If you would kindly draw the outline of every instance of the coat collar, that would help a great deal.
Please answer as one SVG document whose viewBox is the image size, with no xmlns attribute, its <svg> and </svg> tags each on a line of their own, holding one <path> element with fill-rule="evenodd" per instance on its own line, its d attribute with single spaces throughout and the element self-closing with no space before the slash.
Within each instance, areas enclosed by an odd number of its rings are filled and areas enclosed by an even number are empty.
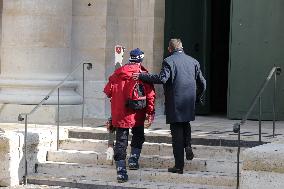
<svg viewBox="0 0 284 189">
<path fill-rule="evenodd" d="M 174 50 L 171 54 L 172 55 L 173 54 L 184 53 L 183 49 L 178 49 Z"/>
</svg>

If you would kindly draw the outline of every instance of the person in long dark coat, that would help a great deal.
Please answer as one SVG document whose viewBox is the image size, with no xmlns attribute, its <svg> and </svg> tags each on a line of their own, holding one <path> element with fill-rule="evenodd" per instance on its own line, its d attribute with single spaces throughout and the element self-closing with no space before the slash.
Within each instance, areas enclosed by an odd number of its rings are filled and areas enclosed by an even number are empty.
<svg viewBox="0 0 284 189">
<path fill-rule="evenodd" d="M 175 166 L 168 169 L 169 172 L 183 174 L 184 160 L 184 149 L 186 153 L 186 159 L 192 160 L 194 156 L 191 146 L 191 130 L 190 121 L 195 120 L 195 107 L 196 101 L 201 102 L 203 101 L 203 97 L 206 89 L 206 81 L 201 73 L 199 62 L 193 58 L 185 54 L 182 47 L 182 43 L 180 39 L 170 39 L 168 50 L 171 54 L 170 56 L 164 59 L 160 73 L 161 74 L 137 73 L 133 74 L 133 79 L 140 79 L 145 82 L 157 84 L 163 84 L 164 88 L 165 100 L 166 124 L 170 124 L 172 139 L 173 152 L 175 159 Z"/>
</svg>

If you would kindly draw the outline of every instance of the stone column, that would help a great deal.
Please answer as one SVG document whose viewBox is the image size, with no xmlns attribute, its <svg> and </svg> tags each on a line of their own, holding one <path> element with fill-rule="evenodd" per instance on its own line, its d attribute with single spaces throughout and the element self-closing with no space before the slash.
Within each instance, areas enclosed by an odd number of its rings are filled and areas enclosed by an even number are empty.
<svg viewBox="0 0 284 189">
<path fill-rule="evenodd" d="M 72 16 L 72 0 L 23 0 L 19 1 L 3 0 L 2 30 L 1 64 L 0 87 L 0 103 L 17 104 L 38 104 L 50 90 L 55 86 L 70 72 L 72 67 L 71 62 L 71 38 Z M 70 80 L 60 90 L 60 104 L 80 104 L 82 99 L 75 91 L 78 84 L 75 80 Z M 48 100 L 45 104 L 57 104 L 57 93 L 55 92 Z"/>
<path fill-rule="evenodd" d="M 0 50 L 1 48 L 2 34 L 2 16 L 3 4 L 3 0 L 0 0 Z M 1 72 L 1 54 L 0 56 L 0 74 Z"/>
<path fill-rule="evenodd" d="M 73 66 L 80 62 L 85 61 L 93 63 L 93 69 L 87 72 L 85 76 L 86 81 L 85 88 L 86 117 L 105 117 L 105 107 L 109 100 L 105 98 L 105 93 L 104 95 L 103 90 L 105 83 L 105 67 L 106 45 L 107 37 L 106 39 L 107 21 L 107 8 L 108 0 L 73 0 L 73 12 L 72 35 L 72 60 Z M 78 91 L 82 95 L 82 84 L 81 82 Z M 82 77 L 79 72 L 76 76 L 79 81 Z"/>
<path fill-rule="evenodd" d="M 114 57 L 114 45 L 119 44 L 125 46 L 126 50 L 123 63 L 128 63 L 129 51 L 138 47 L 144 51 L 145 56 L 143 64 L 151 73 L 157 73 L 160 71 L 163 58 L 164 46 L 164 32 L 165 10 L 165 0 L 110 0 L 108 1 L 107 24 L 106 59 L 106 71 L 105 78 L 107 79 L 114 69 L 113 63 Z M 156 100 L 156 114 L 162 114 L 164 104 L 162 86 L 156 85 L 155 86 L 158 98 Z"/>
</svg>

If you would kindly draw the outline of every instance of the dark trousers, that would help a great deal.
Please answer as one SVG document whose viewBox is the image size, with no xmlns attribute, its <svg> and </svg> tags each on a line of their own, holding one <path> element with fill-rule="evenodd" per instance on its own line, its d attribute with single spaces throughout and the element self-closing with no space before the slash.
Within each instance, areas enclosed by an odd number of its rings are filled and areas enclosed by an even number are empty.
<svg viewBox="0 0 284 189">
<path fill-rule="evenodd" d="M 126 155 L 127 155 L 126 151 L 128 144 L 129 129 L 127 128 L 116 128 L 116 142 L 114 148 L 114 159 L 115 161 L 124 160 L 126 159 Z M 142 149 L 142 146 L 145 140 L 144 133 L 144 126 L 136 126 L 138 127 L 133 127 L 131 130 L 133 137 L 132 135 L 131 147 L 135 148 Z"/>
<path fill-rule="evenodd" d="M 179 169 L 183 169 L 184 165 L 184 151 L 185 147 L 191 147 L 191 127 L 189 122 L 180 122 L 178 123 L 172 123 L 171 122 L 170 127 L 172 138 L 172 142 L 173 152 L 175 160 L 175 167 Z"/>
</svg>

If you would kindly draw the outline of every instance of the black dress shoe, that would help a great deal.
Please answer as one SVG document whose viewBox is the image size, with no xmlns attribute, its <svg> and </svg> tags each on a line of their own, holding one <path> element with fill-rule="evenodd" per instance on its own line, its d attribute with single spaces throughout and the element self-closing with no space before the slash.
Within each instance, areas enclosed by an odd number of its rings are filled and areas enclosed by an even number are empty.
<svg viewBox="0 0 284 189">
<path fill-rule="evenodd" d="M 168 172 L 174 173 L 183 174 L 183 169 L 178 169 L 175 167 L 171 168 L 168 168 Z"/>
<path fill-rule="evenodd" d="M 188 160 L 192 160 L 194 157 L 194 155 L 191 147 L 187 147 L 185 148 L 186 156 L 187 161 Z"/>
</svg>

